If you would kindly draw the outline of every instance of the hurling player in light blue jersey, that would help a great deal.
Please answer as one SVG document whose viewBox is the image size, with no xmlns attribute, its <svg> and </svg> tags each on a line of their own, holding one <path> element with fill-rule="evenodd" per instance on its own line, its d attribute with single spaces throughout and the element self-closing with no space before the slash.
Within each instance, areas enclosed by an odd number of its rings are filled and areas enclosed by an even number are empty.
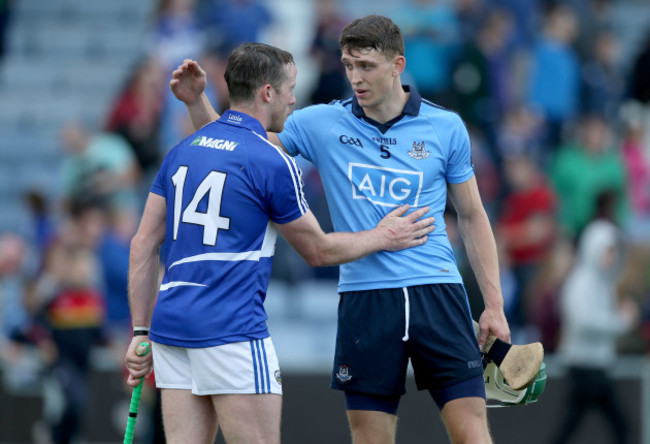
<svg viewBox="0 0 650 444">
<path fill-rule="evenodd" d="M 205 126 L 178 144 L 166 155 L 152 188 L 137 232 L 130 247 L 129 294 L 134 335 L 125 359 L 130 374 L 127 383 L 136 386 L 141 378 L 155 370 L 157 386 L 162 389 L 163 420 L 167 443 L 213 442 L 220 426 L 227 442 L 279 444 L 282 387 L 278 361 L 267 327 L 263 304 L 269 280 L 277 229 L 312 266 L 331 265 L 354 260 L 383 249 L 394 251 L 423 245 L 432 229 L 433 217 L 421 218 L 430 208 L 420 208 L 403 217 L 410 206 L 404 205 L 389 213 L 369 230 L 324 234 L 303 198 L 301 174 L 292 158 L 267 140 L 267 130 L 280 132 L 295 102 L 296 69 L 291 54 L 268 45 L 250 42 L 235 49 L 229 59 L 225 75 L 232 107 L 217 121 Z M 148 335 L 152 343 L 152 354 L 137 356 L 136 347 Z M 159 284 L 159 255 L 162 250 L 164 276 Z"/>
<path fill-rule="evenodd" d="M 355 96 L 347 100 L 312 106 L 293 112 L 280 134 L 269 134 L 269 139 L 292 155 L 300 154 L 314 163 L 321 176 L 335 229 L 354 230 L 370 228 L 394 207 L 407 203 L 416 209 L 427 205 L 440 224 L 424 246 L 393 253 L 379 252 L 341 267 L 337 341 L 331 386 L 344 392 L 354 444 L 394 443 L 399 399 L 404 393 L 408 362 L 412 364 L 418 389 L 428 389 L 438 406 L 452 443 L 491 443 L 486 414 L 486 396 L 480 350 L 489 334 L 509 342 L 510 333 L 503 309 L 495 240 L 481 200 L 471 160 L 469 135 L 459 116 L 422 99 L 414 88 L 401 84 L 400 77 L 405 67 L 404 44 L 400 29 L 387 17 L 372 15 L 355 20 L 343 29 L 340 39 L 342 61 Z M 483 296 L 485 308 L 479 319 L 480 333 L 477 345 L 467 298 L 441 218 L 449 195 L 456 209 L 461 237 Z M 172 91 L 186 104 L 196 128 L 219 117 L 202 92 L 206 75 L 195 62 L 187 59 L 173 74 Z"/>
</svg>

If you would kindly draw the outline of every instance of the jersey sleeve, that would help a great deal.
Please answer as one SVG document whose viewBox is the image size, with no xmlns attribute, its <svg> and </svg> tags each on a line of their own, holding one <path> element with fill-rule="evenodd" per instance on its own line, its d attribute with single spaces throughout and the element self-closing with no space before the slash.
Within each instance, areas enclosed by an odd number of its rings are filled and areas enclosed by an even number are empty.
<svg viewBox="0 0 650 444">
<path fill-rule="evenodd" d="M 455 120 L 448 144 L 449 148 L 446 177 L 447 182 L 452 183 L 462 183 L 470 179 L 474 174 L 474 168 L 471 157 L 471 146 L 468 132 L 460 117 L 454 114 Z"/>
<path fill-rule="evenodd" d="M 170 152 L 163 160 L 160 168 L 152 184 L 150 191 L 161 196 L 166 197 L 166 189 L 165 187 L 167 166 L 169 162 L 168 158 L 172 155 L 173 151 Z"/>
<path fill-rule="evenodd" d="M 260 170 L 260 174 L 265 175 L 264 180 L 265 184 L 264 191 L 271 220 L 276 223 L 282 224 L 290 222 L 300 217 L 308 211 L 308 205 L 304 196 L 303 190 L 302 175 L 301 171 L 292 158 L 277 148 L 277 153 L 275 153 L 271 168 Z"/>
<path fill-rule="evenodd" d="M 303 157 L 312 162 L 314 157 L 313 146 L 313 137 L 323 129 L 318 127 L 315 123 L 319 121 L 317 105 L 308 107 L 294 111 L 288 118 L 285 123 L 284 130 L 278 136 L 284 147 L 291 157 L 299 154 Z"/>
</svg>

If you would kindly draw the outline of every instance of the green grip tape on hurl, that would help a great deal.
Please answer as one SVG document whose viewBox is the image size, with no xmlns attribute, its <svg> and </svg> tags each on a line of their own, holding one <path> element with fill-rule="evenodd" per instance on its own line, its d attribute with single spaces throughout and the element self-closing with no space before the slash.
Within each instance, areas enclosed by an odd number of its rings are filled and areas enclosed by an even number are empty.
<svg viewBox="0 0 650 444">
<path fill-rule="evenodd" d="M 140 382 L 133 390 L 129 410 L 129 415 L 127 423 L 124 441 L 124 444 L 132 444 L 135 430 L 135 426 L 138 412 L 144 378 L 140 378 Z M 146 341 L 139 344 L 145 351 L 135 352 L 142 357 L 149 353 L 149 345 Z"/>
</svg>

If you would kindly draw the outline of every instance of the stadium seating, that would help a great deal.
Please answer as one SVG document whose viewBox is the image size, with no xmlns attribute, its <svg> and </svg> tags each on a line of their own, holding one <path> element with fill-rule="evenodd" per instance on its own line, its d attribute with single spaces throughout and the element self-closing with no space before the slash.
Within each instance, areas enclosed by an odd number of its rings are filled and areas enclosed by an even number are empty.
<svg viewBox="0 0 650 444">
<path fill-rule="evenodd" d="M 14 2 L 7 38 L 7 53 L 0 63 L 0 187 L 0 205 L 2 209 L 0 220 L 0 231 L 13 230 L 27 234 L 28 218 L 22 195 L 31 188 L 37 188 L 51 198 L 57 195 L 57 164 L 63 156 L 59 141 L 60 126 L 69 119 L 80 118 L 93 124 L 102 125 L 107 110 L 126 78 L 132 66 L 145 50 L 147 28 L 155 0 L 113 0 L 106 2 L 79 0 L 31 0 L 22 2 Z"/>
</svg>

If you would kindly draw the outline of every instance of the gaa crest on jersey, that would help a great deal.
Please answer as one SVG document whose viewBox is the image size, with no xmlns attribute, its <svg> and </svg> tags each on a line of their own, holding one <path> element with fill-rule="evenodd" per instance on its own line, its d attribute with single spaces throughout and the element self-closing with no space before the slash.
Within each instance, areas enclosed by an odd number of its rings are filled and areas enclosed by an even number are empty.
<svg viewBox="0 0 650 444">
<path fill-rule="evenodd" d="M 408 152 L 409 157 L 419 160 L 421 160 L 429 157 L 430 151 L 426 150 L 424 141 L 417 143 L 419 142 L 413 141 L 413 150 L 409 151 Z"/>
<path fill-rule="evenodd" d="M 345 135 L 340 135 L 339 137 L 339 141 L 340 143 L 363 148 L 363 145 L 360 139 L 358 138 Z"/>
<path fill-rule="evenodd" d="M 350 381 L 352 377 L 349 373 L 349 366 L 347 365 L 340 365 L 339 370 L 336 374 L 336 378 L 342 383 L 346 383 Z"/>
<path fill-rule="evenodd" d="M 281 385 L 282 385 L 282 379 L 280 370 L 276 370 L 274 373 L 274 377 L 278 384 Z"/>
</svg>

